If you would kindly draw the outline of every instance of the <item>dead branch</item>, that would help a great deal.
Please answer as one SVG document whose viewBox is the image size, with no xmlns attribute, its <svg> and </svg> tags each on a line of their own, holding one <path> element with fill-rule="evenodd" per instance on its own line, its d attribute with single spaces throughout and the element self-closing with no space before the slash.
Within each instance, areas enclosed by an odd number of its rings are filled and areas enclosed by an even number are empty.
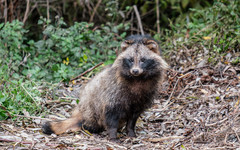
<svg viewBox="0 0 240 150">
<path fill-rule="evenodd" d="M 8 11 L 7 0 L 5 0 L 4 12 L 5 24 L 7 21 Z"/>
<path fill-rule="evenodd" d="M 171 93 L 168 99 L 164 105 L 164 107 L 167 106 L 171 99 L 173 94 L 175 91 L 175 90 L 180 78 L 178 78 Z"/>
<path fill-rule="evenodd" d="M 144 35 L 144 33 L 141 20 L 138 10 L 136 5 L 133 6 L 133 7 L 136 14 L 136 15 L 140 29 L 142 35 Z"/>
<path fill-rule="evenodd" d="M 23 21 L 24 25 L 26 21 L 27 20 L 29 11 L 29 6 L 30 2 L 31 1 L 27 0 L 27 4 L 25 13 Z"/>
<path fill-rule="evenodd" d="M 47 19 L 49 20 L 50 19 L 49 8 L 49 0 L 47 0 Z"/>
<path fill-rule="evenodd" d="M 156 0 L 156 4 L 157 10 L 156 8 L 157 18 L 157 33 L 160 34 L 160 20 L 159 7 L 159 0 Z"/>
<path fill-rule="evenodd" d="M 94 9 L 89 21 L 90 22 L 92 22 L 96 12 L 102 1 L 103 0 L 99 0 L 95 8 Z"/>
<path fill-rule="evenodd" d="M 17 115 L 13 115 L 15 116 L 25 118 L 37 119 L 44 120 L 51 121 L 51 119 L 43 118 L 33 116 L 29 116 Z"/>
<path fill-rule="evenodd" d="M 23 142 L 20 141 L 8 139 L 0 138 L 0 141 L 3 142 L 12 142 L 24 144 L 34 144 L 30 141 L 21 141 Z"/>
<path fill-rule="evenodd" d="M 70 81 L 76 80 L 77 79 L 86 74 L 90 72 L 96 68 L 103 64 L 103 62 L 100 63 L 93 67 L 87 70 L 78 76 L 71 79 Z"/>
<path fill-rule="evenodd" d="M 183 136 L 171 136 L 167 137 L 157 138 L 152 138 L 148 139 L 148 141 L 155 142 L 159 142 L 163 141 L 168 140 L 181 139 L 185 137 Z"/>
</svg>

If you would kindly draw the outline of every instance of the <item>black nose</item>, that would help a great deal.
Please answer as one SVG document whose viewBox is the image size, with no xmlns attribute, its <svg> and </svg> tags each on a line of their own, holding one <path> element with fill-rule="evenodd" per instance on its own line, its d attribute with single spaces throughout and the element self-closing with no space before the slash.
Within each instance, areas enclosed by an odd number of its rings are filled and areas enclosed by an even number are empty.
<svg viewBox="0 0 240 150">
<path fill-rule="evenodd" d="M 133 74 L 138 74 L 139 72 L 139 70 L 138 69 L 134 69 L 132 70 Z"/>
<path fill-rule="evenodd" d="M 138 76 L 140 71 L 138 70 L 140 69 L 132 69 L 131 72 L 132 75 L 137 76 Z"/>
</svg>

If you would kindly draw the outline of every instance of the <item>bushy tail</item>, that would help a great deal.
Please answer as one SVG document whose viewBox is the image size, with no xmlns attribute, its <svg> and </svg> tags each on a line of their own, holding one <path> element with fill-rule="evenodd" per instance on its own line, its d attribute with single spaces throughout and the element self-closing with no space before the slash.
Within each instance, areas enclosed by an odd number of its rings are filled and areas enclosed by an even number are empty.
<svg viewBox="0 0 240 150">
<path fill-rule="evenodd" d="M 43 133 L 48 134 L 49 134 L 49 135 L 53 133 L 58 135 L 63 133 L 69 130 L 74 131 L 79 131 L 81 128 L 81 126 L 79 126 L 79 120 L 76 118 L 71 118 L 61 121 L 45 122 L 47 123 L 43 124 L 42 129 Z"/>
</svg>

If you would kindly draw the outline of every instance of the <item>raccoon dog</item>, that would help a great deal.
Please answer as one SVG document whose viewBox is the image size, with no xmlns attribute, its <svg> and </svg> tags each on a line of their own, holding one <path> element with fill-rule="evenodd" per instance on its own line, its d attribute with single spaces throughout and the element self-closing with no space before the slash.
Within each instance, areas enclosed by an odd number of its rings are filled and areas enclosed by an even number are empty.
<svg viewBox="0 0 240 150">
<path fill-rule="evenodd" d="M 79 99 L 80 99 L 79 103 L 73 112 L 71 118 L 61 121 L 46 122 L 42 128 L 44 133 L 49 134 L 54 133 L 58 135 L 63 133 L 68 130 L 75 131 L 81 130 L 83 128 L 91 132 L 95 133 L 107 130 L 110 139 L 117 139 L 117 130 L 125 125 L 126 125 L 127 135 L 131 137 L 136 136 L 134 129 L 139 115 L 146 109 L 150 107 L 156 92 L 164 77 L 165 71 L 168 67 L 167 63 L 160 57 L 159 47 L 157 42 L 149 36 L 133 35 L 126 38 L 126 39 L 121 45 L 122 51 L 111 66 L 105 69 L 98 74 L 81 89 Z"/>
</svg>

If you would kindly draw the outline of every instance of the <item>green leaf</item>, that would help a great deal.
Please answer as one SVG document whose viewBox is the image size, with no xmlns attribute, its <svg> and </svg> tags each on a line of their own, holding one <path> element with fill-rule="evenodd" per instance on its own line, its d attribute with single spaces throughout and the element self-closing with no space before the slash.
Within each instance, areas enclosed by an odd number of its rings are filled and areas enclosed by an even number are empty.
<svg viewBox="0 0 240 150">
<path fill-rule="evenodd" d="M 83 56 L 84 61 L 86 62 L 88 59 L 87 55 L 85 53 Z"/>
</svg>

